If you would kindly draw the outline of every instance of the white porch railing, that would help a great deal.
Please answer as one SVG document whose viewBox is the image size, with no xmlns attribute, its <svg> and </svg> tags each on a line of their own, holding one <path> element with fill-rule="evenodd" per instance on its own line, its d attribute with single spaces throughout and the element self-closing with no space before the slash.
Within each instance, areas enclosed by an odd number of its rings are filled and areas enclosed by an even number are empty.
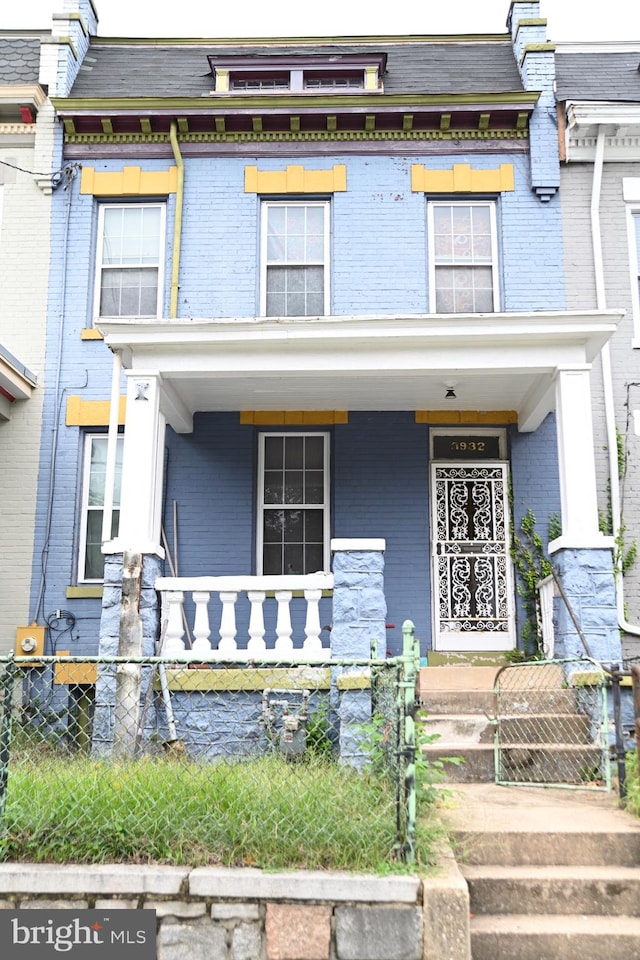
<svg viewBox="0 0 640 960">
<path fill-rule="evenodd" d="M 301 576 L 230 576 L 187 578 L 157 578 L 155 588 L 162 593 L 162 615 L 164 638 L 162 654 L 167 656 L 192 657 L 198 660 L 278 659 L 323 660 L 331 657 L 330 643 L 322 644 L 319 605 L 322 596 L 333 591 L 333 574 L 319 573 Z M 294 646 L 291 607 L 293 596 L 303 598 L 306 604 L 303 644 Z M 238 645 L 237 606 L 240 595 L 246 595 L 249 605 L 247 643 Z M 265 605 L 276 602 L 274 637 L 266 637 Z M 212 624 L 210 603 L 212 594 L 219 597 L 221 611 L 219 624 Z M 192 624 L 188 624 L 184 607 L 185 594 L 191 594 L 195 610 Z"/>
</svg>

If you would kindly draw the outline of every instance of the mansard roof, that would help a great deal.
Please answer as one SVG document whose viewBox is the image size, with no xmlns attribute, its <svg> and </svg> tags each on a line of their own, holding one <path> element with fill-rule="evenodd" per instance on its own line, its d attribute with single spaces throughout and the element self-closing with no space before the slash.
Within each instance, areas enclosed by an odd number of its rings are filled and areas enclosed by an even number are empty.
<svg viewBox="0 0 640 960">
<path fill-rule="evenodd" d="M 214 85 L 207 57 L 260 57 L 278 55 L 296 57 L 314 55 L 383 53 L 387 55 L 387 68 L 384 78 L 384 94 L 505 94 L 524 90 L 508 35 L 485 36 L 445 38 L 387 37 L 341 41 L 299 40 L 230 41 L 180 40 L 173 41 L 115 40 L 93 39 L 87 56 L 70 93 L 71 98 L 170 97 L 187 98 L 209 96 Z"/>
<path fill-rule="evenodd" d="M 37 83 L 39 76 L 40 52 L 40 37 L 13 36 L 8 32 L 3 32 L 0 36 L 0 85 Z"/>
<path fill-rule="evenodd" d="M 589 101 L 631 103 L 640 103 L 640 43 L 594 46 L 591 50 L 587 44 L 564 49 L 559 45 L 556 55 L 556 71 L 557 97 L 559 101 Z"/>
</svg>

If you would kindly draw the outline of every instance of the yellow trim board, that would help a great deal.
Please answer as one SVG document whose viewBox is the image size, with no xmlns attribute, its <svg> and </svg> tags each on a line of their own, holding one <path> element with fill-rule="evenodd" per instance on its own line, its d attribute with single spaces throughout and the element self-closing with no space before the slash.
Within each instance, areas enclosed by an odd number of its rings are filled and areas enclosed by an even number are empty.
<svg viewBox="0 0 640 960">
<path fill-rule="evenodd" d="M 66 426 L 108 426 L 110 415 L 110 400 L 85 400 L 77 395 L 72 395 L 67 398 L 66 421 Z M 119 401 L 118 423 L 122 426 L 125 422 L 126 396 L 120 396 Z"/>
<path fill-rule="evenodd" d="M 240 425 L 269 426 L 321 426 L 348 423 L 348 411 L 240 411 Z"/>
<path fill-rule="evenodd" d="M 168 688 L 173 691 L 202 691 L 213 690 L 228 691 L 273 689 L 282 690 L 317 689 L 329 689 L 331 685 L 331 673 L 329 668 L 308 666 L 286 669 L 273 667 L 249 668 L 216 668 L 215 663 L 204 665 L 203 669 L 167 668 L 166 673 Z M 159 689 L 160 681 L 155 679 L 154 684 L 155 689 Z"/>
<path fill-rule="evenodd" d="M 490 426 L 517 423 L 518 417 L 517 411 L 510 410 L 494 411 L 438 410 L 421 410 L 415 412 L 415 422 L 427 424 L 484 425 Z"/>
<path fill-rule="evenodd" d="M 504 163 L 496 169 L 473 169 L 470 164 L 455 164 L 449 169 L 427 169 L 424 165 L 411 164 L 411 187 L 413 192 L 438 193 L 493 193 L 514 191 L 515 187 L 513 163 Z"/>
<path fill-rule="evenodd" d="M 102 598 L 103 594 L 103 588 L 102 583 L 98 585 L 76 586 L 68 586 L 66 590 L 66 597 L 69 599 L 87 599 Z"/>
<path fill-rule="evenodd" d="M 76 661 L 67 663 L 61 662 L 56 663 L 54 667 L 54 684 L 61 685 L 92 685 L 97 682 L 98 670 L 98 664 L 95 662 L 79 662 Z M 59 651 L 57 656 L 66 657 L 70 656 L 70 651 Z"/>
<path fill-rule="evenodd" d="M 346 191 L 346 165 L 334 165 L 331 169 L 323 170 L 309 170 L 301 165 L 288 165 L 284 171 L 260 171 L 254 166 L 245 166 L 245 193 L 268 194 L 323 194 Z"/>
<path fill-rule="evenodd" d="M 177 191 L 178 174 L 177 167 L 173 166 L 163 171 L 148 171 L 136 166 L 131 166 L 119 171 L 98 172 L 92 167 L 83 167 L 81 177 L 80 193 L 98 196 L 139 196 L 162 195 L 173 193 Z"/>
<path fill-rule="evenodd" d="M 81 331 L 81 340 L 85 341 L 100 340 L 104 340 L 103 334 L 98 330 L 94 328 L 83 328 Z"/>
</svg>

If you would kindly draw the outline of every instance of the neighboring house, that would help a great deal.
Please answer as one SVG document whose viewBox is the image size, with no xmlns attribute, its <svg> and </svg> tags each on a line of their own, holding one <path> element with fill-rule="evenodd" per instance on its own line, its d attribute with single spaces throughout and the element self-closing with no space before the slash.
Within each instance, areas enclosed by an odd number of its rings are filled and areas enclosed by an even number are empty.
<svg viewBox="0 0 640 960">
<path fill-rule="evenodd" d="M 207 594 L 218 589 L 224 608 L 221 652 L 234 652 L 233 596 L 250 576 L 288 577 L 288 591 L 319 570 L 318 589 L 328 591 L 334 553 L 337 586 L 364 584 L 357 607 L 323 598 L 319 621 L 343 653 L 368 654 L 370 639 L 396 653 L 405 617 L 415 621 L 422 651 L 464 657 L 515 649 L 521 632 L 510 554 L 511 527 L 531 508 L 545 540 L 550 516 L 559 514 L 562 532 L 550 549 L 596 653 L 606 661 L 619 657 L 610 540 L 599 533 L 589 368 L 617 327 L 619 310 L 566 309 L 553 55 L 536 2 L 513 2 L 505 34 L 450 38 L 376 37 L 347 40 L 101 40 L 87 0 L 77 0 L 78 15 L 90 34 L 89 48 L 69 94 L 52 98 L 64 131 L 64 162 L 82 168 L 54 198 L 49 337 L 62 345 L 59 385 L 53 386 L 54 352 L 48 362 L 43 463 L 56 436 L 54 486 L 41 474 L 33 599 L 45 582 L 40 614 L 67 609 L 72 623 L 63 642 L 53 630 L 50 645 L 80 654 L 121 651 L 120 582 L 142 563 L 144 637 L 126 646 L 151 652 L 158 627 L 156 577 L 178 570 L 181 583 L 161 583 L 170 610 L 169 649 L 182 650 L 181 591 L 186 589 L 197 608 L 195 634 L 199 656 L 217 644 L 217 621 Z M 557 650 L 578 653 L 573 626 L 557 623 Z"/>
<path fill-rule="evenodd" d="M 42 67 L 42 49 L 50 39 L 50 31 L 0 31 L 0 511 L 3 547 L 0 558 L 0 655 L 14 650 L 17 627 L 31 623 L 30 591 L 43 404 L 42 375 L 44 371 L 50 250 L 51 174 L 56 167 L 53 139 L 54 120 Z"/>
<path fill-rule="evenodd" d="M 616 534 L 620 536 L 622 555 L 626 557 L 640 539 L 640 41 L 621 43 L 560 45 L 556 59 L 558 111 L 562 159 L 561 190 L 568 308 L 581 310 L 623 308 L 627 314 L 593 368 L 594 427 L 600 509 L 604 518 L 612 517 Z M 625 657 L 640 657 L 640 561 L 632 562 L 624 577 L 619 577 L 618 606 Z"/>
</svg>

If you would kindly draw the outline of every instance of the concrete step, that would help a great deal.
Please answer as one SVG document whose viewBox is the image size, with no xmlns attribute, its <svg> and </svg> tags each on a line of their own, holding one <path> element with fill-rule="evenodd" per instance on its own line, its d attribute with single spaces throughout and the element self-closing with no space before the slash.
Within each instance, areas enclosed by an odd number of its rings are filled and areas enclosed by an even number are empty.
<svg viewBox="0 0 640 960">
<path fill-rule="evenodd" d="M 521 811 L 522 829 L 485 830 L 454 828 L 450 834 L 458 862 L 463 865 L 522 866 L 583 866 L 587 868 L 598 866 L 633 868 L 640 864 L 640 823 L 635 831 L 598 829 L 596 825 L 585 827 L 580 818 L 575 820 L 572 829 L 550 822 L 547 829 L 527 830 L 527 811 L 524 805 Z M 500 815 L 499 808 L 494 815 Z M 502 788 L 517 790 L 521 788 Z"/>
<path fill-rule="evenodd" d="M 472 914 L 565 914 L 568 904 L 574 913 L 583 915 L 640 916 L 640 867 L 596 866 L 502 866 L 489 864 L 485 865 L 462 865 L 461 870 L 469 888 L 471 909 Z"/>
<path fill-rule="evenodd" d="M 501 755 L 500 780 L 508 782 L 538 784 L 566 784 L 584 785 L 596 781 L 601 761 L 601 752 L 598 748 L 587 745 L 561 744 L 502 744 Z M 495 758 L 493 745 L 489 743 L 462 743 L 448 740 L 440 740 L 422 747 L 423 756 L 430 761 L 451 757 L 459 758 L 462 762 L 458 764 L 446 764 L 445 777 L 448 782 L 489 782 L 495 779 Z"/>
<path fill-rule="evenodd" d="M 486 690 L 470 690 L 422 689 L 418 692 L 421 709 L 429 716 L 459 713 L 463 714 L 480 713 L 493 717 L 499 711 L 501 716 L 510 716 L 552 714 L 576 714 L 576 690 L 569 688 L 531 691 L 522 690 L 502 692 L 497 700 L 492 691 Z"/>
<path fill-rule="evenodd" d="M 537 915 L 475 916 L 470 922 L 472 960 L 637 960 L 640 955 L 640 919 L 636 917 L 610 917 L 566 914 L 553 916 Z"/>
<path fill-rule="evenodd" d="M 583 714 L 558 714 L 554 713 L 505 717 L 500 718 L 500 730 L 502 739 L 513 744 L 525 744 L 543 741 L 547 743 L 586 743 L 589 730 L 589 719 Z M 457 713 L 427 715 L 424 721 L 424 732 L 428 735 L 437 735 L 444 742 L 450 744 L 493 743 L 496 729 L 496 725 L 490 717 L 476 713 L 462 714 Z"/>
</svg>

